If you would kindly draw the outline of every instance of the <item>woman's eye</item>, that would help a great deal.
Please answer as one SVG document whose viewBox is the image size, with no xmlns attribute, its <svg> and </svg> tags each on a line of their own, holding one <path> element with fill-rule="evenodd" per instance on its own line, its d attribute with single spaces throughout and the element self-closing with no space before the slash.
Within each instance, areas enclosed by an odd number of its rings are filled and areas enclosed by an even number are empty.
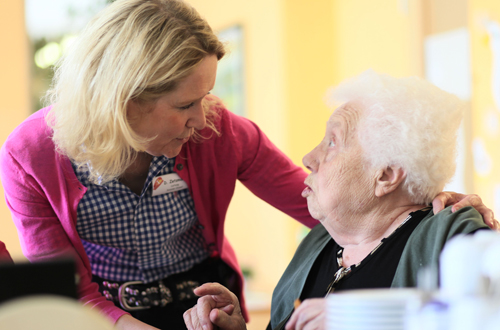
<svg viewBox="0 0 500 330">
<path fill-rule="evenodd" d="M 193 105 L 194 107 L 194 102 L 190 103 L 190 104 L 185 106 L 179 107 L 179 109 L 184 110 L 186 110 L 192 107 Z"/>
<path fill-rule="evenodd" d="M 331 147 L 335 147 L 335 142 L 332 140 L 331 139 L 328 146 Z"/>
</svg>

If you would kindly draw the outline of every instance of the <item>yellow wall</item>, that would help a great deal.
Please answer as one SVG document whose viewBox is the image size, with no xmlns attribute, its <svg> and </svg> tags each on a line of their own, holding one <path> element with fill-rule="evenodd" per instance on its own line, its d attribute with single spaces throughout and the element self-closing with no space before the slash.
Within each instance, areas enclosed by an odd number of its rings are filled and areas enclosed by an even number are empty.
<svg viewBox="0 0 500 330">
<path fill-rule="evenodd" d="M 408 0 L 408 8 L 400 5 L 406 1 L 386 0 L 346 0 L 283 0 L 279 1 L 259 0 L 249 2 L 245 0 L 188 0 L 208 21 L 215 30 L 220 30 L 235 24 L 241 25 L 244 31 L 246 90 L 248 117 L 256 122 L 272 140 L 297 164 L 301 164 L 301 158 L 322 139 L 326 121 L 331 111 L 324 105 L 324 96 L 328 87 L 364 70 L 371 68 L 399 76 L 422 73 L 422 30 L 420 1 Z M 254 197 L 245 189 L 239 186 L 231 206 L 226 229 L 243 266 L 253 266 L 256 274 L 252 284 L 254 289 L 270 293 L 297 246 L 300 226 Z"/>
<path fill-rule="evenodd" d="M 440 33 L 467 26 L 468 6 L 468 0 L 421 0 L 422 2 L 424 14 L 423 21 L 424 19 L 424 34 L 427 35 Z"/>
<path fill-rule="evenodd" d="M 335 76 L 336 60 L 335 43 L 332 34 L 334 23 L 333 0 L 318 0 L 307 2 L 299 0 L 286 0 L 285 5 L 285 47 L 286 51 L 284 59 L 286 66 L 285 76 L 286 80 L 286 101 L 289 124 L 288 137 L 291 147 L 288 154 L 297 164 L 301 164 L 302 157 L 321 141 L 325 131 L 327 120 L 330 114 L 324 102 L 325 91 L 332 85 Z"/>
<path fill-rule="evenodd" d="M 422 13 L 420 0 L 408 0 L 408 7 L 401 6 L 406 1 L 384 0 L 373 1 L 367 0 L 316 0 L 312 1 L 286 0 L 285 4 L 286 76 L 287 91 L 286 96 L 287 111 L 290 119 L 289 138 L 291 147 L 289 155 L 298 163 L 305 154 L 320 141 L 324 133 L 325 124 L 330 112 L 325 110 L 324 98 L 327 88 L 370 68 L 396 76 L 411 75 L 422 75 Z"/>
<path fill-rule="evenodd" d="M 500 35 L 493 39 L 487 31 L 486 25 L 488 21 L 495 23 L 500 30 L 500 2 L 496 0 L 469 0 L 469 27 L 471 34 L 473 85 L 472 110 L 472 141 L 475 167 L 474 174 L 474 192 L 481 196 L 486 205 L 495 208 L 496 218 L 500 216 L 500 85 L 496 85 L 497 89 L 493 92 L 493 79 L 500 80 Z M 496 44 L 498 48 L 495 57 L 492 51 Z M 493 96 L 495 92 L 498 96 L 496 103 Z"/>
<path fill-rule="evenodd" d="M 0 1 L 0 43 L 1 47 L 0 58 L 0 114 L 1 118 L 0 123 L 0 145 L 2 145 L 10 132 L 28 115 L 30 108 L 29 81 L 28 42 L 25 31 L 24 18 L 24 2 L 21 0 Z M 3 188 L 0 187 L 0 240 L 4 242 L 14 259 L 25 259 L 22 255 L 16 231 L 11 219 L 10 213 L 4 201 Z"/>
<path fill-rule="evenodd" d="M 332 33 L 336 42 L 335 46 L 337 53 L 335 60 L 337 75 L 336 83 L 359 73 L 369 68 L 396 76 L 417 75 L 423 75 L 422 62 L 422 5 L 420 0 L 379 0 L 375 1 L 363 0 L 354 0 L 348 1 L 336 0 L 334 8 L 334 29 Z"/>
<path fill-rule="evenodd" d="M 286 120 L 283 67 L 283 31 L 281 5 L 281 1 L 256 0 L 252 1 L 240 0 L 188 0 L 192 5 L 205 17 L 215 31 L 219 31 L 236 24 L 242 26 L 244 38 L 245 84 L 245 92 L 247 116 L 258 124 L 275 144 L 286 152 L 289 146 L 286 140 Z M 293 222 L 286 216 L 259 200 L 239 183 L 229 210 L 226 231 L 243 267 L 253 267 L 254 277 L 250 285 L 254 286 L 254 290 L 271 292 L 292 255 L 289 246 L 294 239 L 286 231 L 286 222 Z"/>
</svg>

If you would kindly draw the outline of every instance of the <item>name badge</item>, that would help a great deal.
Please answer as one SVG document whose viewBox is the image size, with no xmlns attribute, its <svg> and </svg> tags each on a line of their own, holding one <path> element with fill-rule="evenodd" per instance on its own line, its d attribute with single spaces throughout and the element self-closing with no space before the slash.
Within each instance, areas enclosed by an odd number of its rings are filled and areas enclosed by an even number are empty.
<svg viewBox="0 0 500 330">
<path fill-rule="evenodd" d="M 152 187 L 153 187 L 152 195 L 155 196 L 164 194 L 181 190 L 188 188 L 187 183 L 183 180 L 180 177 L 177 173 L 172 173 L 153 178 L 153 183 Z"/>
</svg>

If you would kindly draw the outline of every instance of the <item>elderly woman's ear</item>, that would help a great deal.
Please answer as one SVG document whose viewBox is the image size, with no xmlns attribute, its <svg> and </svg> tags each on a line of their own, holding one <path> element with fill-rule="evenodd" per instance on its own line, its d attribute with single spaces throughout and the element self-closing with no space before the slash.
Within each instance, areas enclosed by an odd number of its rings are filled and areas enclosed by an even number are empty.
<svg viewBox="0 0 500 330">
<path fill-rule="evenodd" d="M 389 194 L 398 189 L 406 177 L 406 173 L 401 167 L 395 166 L 388 166 L 387 168 L 379 170 L 376 173 L 375 194 L 378 198 Z"/>
</svg>

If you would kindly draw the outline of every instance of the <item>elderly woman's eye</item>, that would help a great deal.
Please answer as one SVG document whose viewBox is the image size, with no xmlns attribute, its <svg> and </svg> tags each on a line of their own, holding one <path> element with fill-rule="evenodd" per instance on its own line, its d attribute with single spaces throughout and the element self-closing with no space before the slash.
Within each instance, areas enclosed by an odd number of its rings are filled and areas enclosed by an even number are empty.
<svg viewBox="0 0 500 330">
<path fill-rule="evenodd" d="M 331 139 L 328 146 L 330 147 L 334 147 L 335 146 L 335 142 L 332 140 Z"/>
</svg>

